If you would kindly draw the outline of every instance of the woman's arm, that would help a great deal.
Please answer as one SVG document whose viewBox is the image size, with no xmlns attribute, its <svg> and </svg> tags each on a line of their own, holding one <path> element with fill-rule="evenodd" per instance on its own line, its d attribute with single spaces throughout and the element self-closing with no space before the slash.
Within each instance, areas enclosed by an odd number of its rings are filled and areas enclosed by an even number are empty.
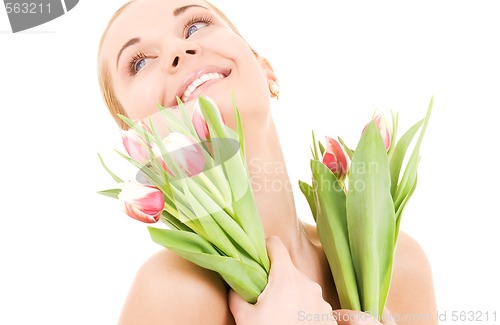
<svg viewBox="0 0 500 325">
<path fill-rule="evenodd" d="M 138 272 L 125 303 L 118 325 L 133 325 L 196 324 L 233 325 L 234 321 L 228 307 L 227 296 L 227 290 L 223 282 L 217 274 L 199 267 L 167 250 L 163 250 L 148 260 Z"/>
</svg>

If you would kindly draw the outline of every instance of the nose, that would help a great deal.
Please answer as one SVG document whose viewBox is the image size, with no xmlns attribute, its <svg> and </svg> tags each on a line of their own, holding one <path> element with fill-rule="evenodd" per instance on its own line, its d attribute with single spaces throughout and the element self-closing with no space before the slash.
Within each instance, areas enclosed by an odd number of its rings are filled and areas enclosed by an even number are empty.
<svg viewBox="0 0 500 325">
<path fill-rule="evenodd" d="M 195 57 L 200 54 L 201 50 L 194 42 L 183 40 L 173 49 L 172 49 L 170 54 L 167 59 L 167 68 L 170 72 L 174 72 L 183 64 L 188 60 Z"/>
<path fill-rule="evenodd" d="M 175 56 L 175 57 L 172 62 L 171 66 L 174 68 L 175 68 L 179 65 L 180 57 L 181 56 Z M 185 52 L 186 56 L 189 55 L 196 55 L 197 51 L 195 50 L 186 50 Z"/>
</svg>

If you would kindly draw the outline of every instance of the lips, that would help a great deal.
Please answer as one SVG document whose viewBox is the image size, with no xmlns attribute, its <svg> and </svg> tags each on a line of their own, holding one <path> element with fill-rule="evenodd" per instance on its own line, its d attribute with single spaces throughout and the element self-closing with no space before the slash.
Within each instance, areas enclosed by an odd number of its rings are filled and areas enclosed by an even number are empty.
<svg viewBox="0 0 500 325">
<path fill-rule="evenodd" d="M 203 89 L 216 82 L 226 77 L 230 74 L 231 70 L 218 67 L 214 66 L 204 66 L 185 77 L 182 82 L 175 95 L 180 98 L 183 102 L 187 102 L 200 93 Z"/>
</svg>

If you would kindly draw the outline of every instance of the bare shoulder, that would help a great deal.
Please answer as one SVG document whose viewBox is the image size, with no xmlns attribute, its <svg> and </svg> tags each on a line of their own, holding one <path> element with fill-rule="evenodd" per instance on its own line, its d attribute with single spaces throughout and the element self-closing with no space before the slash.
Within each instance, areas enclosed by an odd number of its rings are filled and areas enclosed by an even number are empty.
<svg viewBox="0 0 500 325">
<path fill-rule="evenodd" d="M 436 304 L 430 264 L 424 251 L 415 239 L 400 231 L 397 244 L 394 265 L 393 275 L 387 305 L 393 314 L 401 316 L 401 321 L 397 324 L 404 324 L 408 323 L 415 324 L 437 324 L 434 319 L 436 314 Z M 405 318 L 412 318 L 410 322 L 406 322 Z"/>
<path fill-rule="evenodd" d="M 119 324 L 124 325 L 149 324 L 147 325 L 166 324 L 235 324 L 228 307 L 227 296 L 227 291 L 224 283 L 217 274 L 202 268 L 180 257 L 165 248 L 151 257 L 138 271 L 123 308 Z"/>
</svg>

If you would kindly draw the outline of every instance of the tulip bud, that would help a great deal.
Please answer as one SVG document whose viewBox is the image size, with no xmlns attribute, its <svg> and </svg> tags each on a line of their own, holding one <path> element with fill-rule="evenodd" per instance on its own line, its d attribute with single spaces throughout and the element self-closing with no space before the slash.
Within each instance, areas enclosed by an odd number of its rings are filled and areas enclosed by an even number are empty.
<svg viewBox="0 0 500 325">
<path fill-rule="evenodd" d="M 386 151 L 390 149 L 392 137 L 392 128 L 390 124 L 388 122 L 383 115 L 376 115 L 373 119 L 374 122 L 380 132 L 381 135 L 383 140 Z M 363 130 L 364 133 L 365 128 L 366 130 L 367 125 Z"/>
<path fill-rule="evenodd" d="M 210 135 L 208 126 L 207 122 L 203 116 L 201 112 L 199 101 L 197 100 L 193 108 L 191 119 L 194 127 L 198 135 L 202 141 L 210 140 Z M 204 97 L 212 103 L 214 107 L 217 107 L 213 101 L 209 97 Z M 223 123 L 225 123 L 224 119 L 219 110 L 219 116 Z"/>
<path fill-rule="evenodd" d="M 150 161 L 150 157 L 146 148 L 147 145 L 143 139 L 134 129 L 131 128 L 127 130 L 121 130 L 122 141 L 125 148 L 130 157 L 139 162 L 145 164 Z M 139 121 L 138 124 L 145 130 L 147 130 L 147 126 L 142 122 Z"/>
<path fill-rule="evenodd" d="M 181 133 L 177 132 L 172 132 L 165 138 L 162 141 L 167 152 L 185 173 L 190 176 L 194 176 L 202 172 L 205 166 L 205 158 L 201 146 L 192 139 Z M 171 174 L 170 170 L 164 165 L 165 169 Z M 153 151 L 159 151 L 156 147 Z"/>
<path fill-rule="evenodd" d="M 158 221 L 163 210 L 164 206 L 164 197 L 162 192 L 154 186 L 150 185 L 142 184 L 135 182 L 128 182 L 123 184 L 121 191 L 118 196 L 118 199 L 125 203 L 125 212 L 128 216 L 145 223 L 154 223 Z"/>
<path fill-rule="evenodd" d="M 339 143 L 335 140 L 329 137 L 325 137 L 326 139 L 326 145 L 325 152 L 323 158 L 323 162 L 335 175 L 339 180 L 343 180 L 347 173 L 348 167 L 347 158 Z"/>
</svg>

